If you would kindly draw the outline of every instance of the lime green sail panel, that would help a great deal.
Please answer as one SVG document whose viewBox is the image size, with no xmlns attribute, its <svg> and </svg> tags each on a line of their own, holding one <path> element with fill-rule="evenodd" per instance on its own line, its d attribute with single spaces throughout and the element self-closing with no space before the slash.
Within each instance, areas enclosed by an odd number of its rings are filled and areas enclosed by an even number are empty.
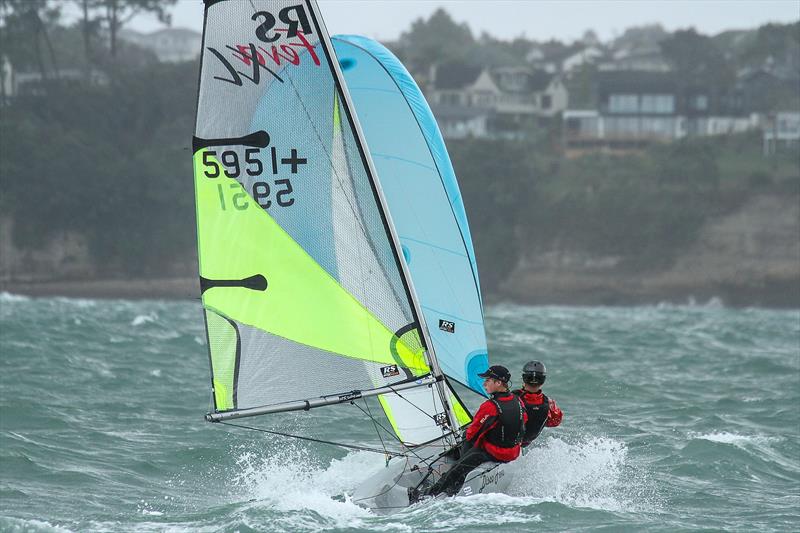
<svg viewBox="0 0 800 533">
<path fill-rule="evenodd" d="M 357 300 L 345 290 L 319 265 L 244 191 L 239 183 L 223 174 L 213 179 L 205 176 L 204 169 L 204 149 L 195 154 L 199 260 L 201 277 L 210 280 L 238 280 L 261 274 L 266 280 L 266 290 L 255 290 L 242 286 L 222 286 L 210 288 L 203 293 L 203 306 L 236 321 L 293 341 L 338 355 L 387 365 L 396 364 L 411 371 L 417 376 L 430 373 L 421 350 L 413 351 L 382 324 Z"/>
<path fill-rule="evenodd" d="M 228 410 L 234 407 L 234 393 L 235 371 L 237 356 L 238 335 L 235 327 L 227 320 L 212 311 L 206 310 L 207 329 L 216 333 L 210 340 L 209 348 L 212 368 L 214 400 L 218 410 Z"/>
<path fill-rule="evenodd" d="M 462 427 L 468 424 L 472 421 L 472 417 L 466 408 L 455 395 L 451 393 L 449 396 L 449 400 L 452 406 L 453 406 L 453 410 L 456 416 L 456 419 L 460 427 Z"/>
</svg>

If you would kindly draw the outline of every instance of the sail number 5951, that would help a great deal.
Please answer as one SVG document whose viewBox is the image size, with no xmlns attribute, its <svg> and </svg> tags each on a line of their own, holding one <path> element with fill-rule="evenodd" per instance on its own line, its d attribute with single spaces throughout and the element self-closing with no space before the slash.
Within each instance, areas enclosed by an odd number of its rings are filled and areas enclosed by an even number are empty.
<svg viewBox="0 0 800 533">
<path fill-rule="evenodd" d="M 240 163 L 238 154 L 231 150 L 223 151 L 217 161 L 217 152 L 208 150 L 203 152 L 202 158 L 204 169 L 204 175 L 208 178 L 217 178 L 222 175 L 223 167 L 226 176 L 236 180 L 242 173 L 242 169 L 250 177 L 260 176 L 264 170 L 264 166 L 259 157 L 259 150 L 255 148 L 245 149 L 244 156 L 244 169 Z M 292 182 L 286 178 L 273 180 L 271 184 L 266 181 L 256 181 L 251 184 L 251 196 L 262 209 L 270 208 L 274 204 L 280 207 L 287 207 L 294 204 Z M 248 194 L 240 190 L 240 184 L 232 182 L 227 190 L 221 182 L 218 188 L 221 209 L 226 210 L 229 205 L 238 210 L 245 210 L 249 205 Z M 277 165 L 273 164 L 274 173 L 277 173 Z M 273 154 L 273 161 L 277 158 Z"/>
</svg>

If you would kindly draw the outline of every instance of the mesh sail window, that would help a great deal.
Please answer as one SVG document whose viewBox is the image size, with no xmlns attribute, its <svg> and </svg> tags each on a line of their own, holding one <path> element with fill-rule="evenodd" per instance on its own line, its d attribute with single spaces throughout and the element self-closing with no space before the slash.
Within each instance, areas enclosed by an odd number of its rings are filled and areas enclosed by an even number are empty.
<svg viewBox="0 0 800 533">
<path fill-rule="evenodd" d="M 207 0 L 195 135 L 193 145 L 199 268 L 209 347 L 215 412 L 237 411 L 413 381 L 430 373 L 422 343 L 410 345 L 401 338 L 409 330 L 418 331 L 418 322 L 387 217 L 343 93 L 328 40 L 313 2 L 254 0 Z"/>
</svg>

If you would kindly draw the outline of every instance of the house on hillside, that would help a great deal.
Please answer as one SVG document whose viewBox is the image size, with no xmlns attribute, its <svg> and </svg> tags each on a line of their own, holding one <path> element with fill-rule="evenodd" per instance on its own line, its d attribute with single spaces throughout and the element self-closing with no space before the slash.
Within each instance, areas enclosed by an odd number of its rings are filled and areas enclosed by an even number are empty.
<svg viewBox="0 0 800 533">
<path fill-rule="evenodd" d="M 587 46 L 572 52 L 561 60 L 560 68 L 559 72 L 569 72 L 578 68 L 583 65 L 596 63 L 598 59 L 605 56 L 604 50 L 598 46 Z"/>
<path fill-rule="evenodd" d="M 779 149 L 796 150 L 800 149 L 800 112 L 790 111 L 784 111 L 775 113 L 770 115 L 764 128 L 763 137 L 763 151 L 765 155 L 775 154 Z"/>
<path fill-rule="evenodd" d="M 605 57 L 605 52 L 601 46 L 597 45 L 586 45 L 578 43 L 574 45 L 554 50 L 550 47 L 539 47 L 531 49 L 528 53 L 526 57 L 528 61 L 534 68 L 539 69 L 551 74 L 560 73 L 567 73 L 587 64 L 593 64 L 600 58 Z"/>
<path fill-rule="evenodd" d="M 661 52 L 660 48 L 656 43 L 645 46 L 631 47 L 627 47 L 614 51 L 610 56 L 598 61 L 597 65 L 599 71 L 630 71 L 653 72 L 670 72 L 671 66 Z"/>
<path fill-rule="evenodd" d="M 443 64 L 432 67 L 426 91 L 431 106 L 444 136 L 451 138 L 475 137 L 490 138 L 516 138 L 522 135 L 525 125 L 539 118 L 550 117 L 567 107 L 567 92 L 560 78 L 542 71 L 535 71 L 526 66 L 483 68 L 459 64 Z"/>
<path fill-rule="evenodd" d="M 192 30 L 179 28 L 168 28 L 145 34 L 129 29 L 122 29 L 119 38 L 153 52 L 161 62 L 180 62 L 194 60 L 200 56 L 202 40 L 202 34 Z"/>
<path fill-rule="evenodd" d="M 744 69 L 737 74 L 736 90 L 741 99 L 743 106 L 755 112 L 768 113 L 775 109 L 775 105 L 786 106 L 785 100 L 799 99 L 798 94 L 800 87 L 800 74 L 793 72 L 777 71 L 766 68 L 757 68 L 755 69 Z"/>
<path fill-rule="evenodd" d="M 22 95 L 33 96 L 45 96 L 54 86 L 59 87 L 65 85 L 78 85 L 107 86 L 110 80 L 108 75 L 103 71 L 93 68 L 88 70 L 81 68 L 63 68 L 46 72 L 46 77 L 39 71 L 13 71 L 9 87 L 10 91 L 6 93 L 8 98 Z"/>
<path fill-rule="evenodd" d="M 568 154 L 588 150 L 627 150 L 641 148 L 653 142 L 667 142 L 693 135 L 702 136 L 735 133 L 759 127 L 759 116 L 746 113 L 735 93 L 718 94 L 704 87 L 685 83 L 669 73 L 628 71 L 598 72 L 595 90 L 596 105 L 595 109 L 565 110 L 563 114 L 563 141 Z"/>
</svg>

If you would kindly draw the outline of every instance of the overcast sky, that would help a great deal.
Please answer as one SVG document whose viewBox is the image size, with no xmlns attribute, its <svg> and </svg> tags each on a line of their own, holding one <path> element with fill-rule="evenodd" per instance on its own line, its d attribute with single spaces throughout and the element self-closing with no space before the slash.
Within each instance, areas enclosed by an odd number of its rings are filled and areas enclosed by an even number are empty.
<svg viewBox="0 0 800 533">
<path fill-rule="evenodd" d="M 356 33 L 382 40 L 393 40 L 410 27 L 411 22 L 420 17 L 427 18 L 437 7 L 444 7 L 457 22 L 466 22 L 475 35 L 485 31 L 497 38 L 507 39 L 522 35 L 535 40 L 555 39 L 566 41 L 578 39 L 586 29 L 593 29 L 603 41 L 608 40 L 620 34 L 628 27 L 658 22 L 669 31 L 694 26 L 700 33 L 715 34 L 725 30 L 753 28 L 768 22 L 792 22 L 800 19 L 800 0 L 515 0 L 469 0 L 451 1 L 429 0 L 318 0 L 330 34 Z M 201 0 L 179 0 L 173 11 L 173 26 L 201 30 L 203 9 Z M 130 28 L 147 32 L 163 27 L 152 17 L 141 16 L 131 21 Z"/>
</svg>

